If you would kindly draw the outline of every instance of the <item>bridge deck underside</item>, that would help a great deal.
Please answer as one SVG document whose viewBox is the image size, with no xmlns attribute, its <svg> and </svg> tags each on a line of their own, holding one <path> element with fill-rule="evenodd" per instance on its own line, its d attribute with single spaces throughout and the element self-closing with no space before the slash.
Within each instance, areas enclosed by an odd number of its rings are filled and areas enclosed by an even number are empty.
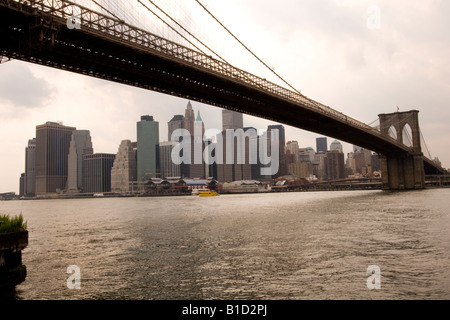
<svg viewBox="0 0 450 320">
<path fill-rule="evenodd" d="M 38 17 L 0 7 L 0 49 L 3 56 L 99 78 L 184 98 L 223 108 L 230 109 L 339 139 L 368 149 L 381 154 L 394 154 L 405 150 L 383 138 L 370 132 L 312 110 L 299 104 L 261 89 L 236 80 L 227 78 L 220 74 L 160 53 L 130 45 L 125 41 L 103 37 L 87 30 L 70 30 L 63 22 L 56 19 L 44 26 Z"/>
</svg>

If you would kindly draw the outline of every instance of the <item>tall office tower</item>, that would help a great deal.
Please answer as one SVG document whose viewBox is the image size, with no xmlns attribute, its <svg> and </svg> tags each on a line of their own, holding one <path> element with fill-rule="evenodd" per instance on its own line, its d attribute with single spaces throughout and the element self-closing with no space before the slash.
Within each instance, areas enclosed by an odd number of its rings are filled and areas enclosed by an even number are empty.
<svg viewBox="0 0 450 320">
<path fill-rule="evenodd" d="M 221 137 L 223 140 L 223 164 L 217 164 L 216 169 L 217 175 L 217 179 L 222 182 L 228 182 L 242 180 L 249 180 L 252 176 L 252 168 L 249 161 L 248 143 L 249 139 L 247 136 L 244 141 L 243 149 L 238 151 L 238 143 L 237 138 L 230 142 L 228 138 L 227 130 L 233 130 L 235 134 L 237 129 L 241 129 L 245 133 L 246 129 L 243 128 L 243 114 L 232 110 L 222 109 L 222 129 Z M 226 160 L 231 156 L 226 154 L 231 151 L 233 155 L 228 161 Z"/>
<path fill-rule="evenodd" d="M 218 163 L 214 169 L 218 180 L 221 182 L 229 182 L 243 180 L 251 180 L 253 174 L 252 169 L 259 168 L 260 161 L 253 165 L 251 163 L 252 160 L 258 160 L 258 137 L 256 133 L 256 129 L 250 127 L 246 127 L 232 132 L 231 134 L 223 131 L 217 135 L 217 142 L 221 139 L 223 147 L 222 152 L 222 163 Z M 250 145 L 256 148 L 253 153 L 253 156 L 257 159 L 250 159 Z M 218 151 L 216 148 L 216 156 Z M 252 128 L 254 133 L 252 135 Z"/>
<path fill-rule="evenodd" d="M 370 163 L 372 167 L 373 171 L 377 171 L 381 170 L 380 161 L 380 159 L 379 154 L 372 154 L 371 157 L 371 161 Z"/>
<path fill-rule="evenodd" d="M 313 166 L 313 173 L 317 178 L 322 179 L 326 178 L 326 167 L 325 158 L 326 154 L 321 152 L 322 153 L 315 153 L 314 158 L 312 162 Z"/>
<path fill-rule="evenodd" d="M 350 162 L 351 167 L 354 173 L 361 173 L 362 168 L 365 167 L 370 166 L 372 161 L 372 153 L 370 150 L 362 148 L 358 148 L 357 151 L 352 154 L 352 162 Z"/>
<path fill-rule="evenodd" d="M 115 154 L 94 153 L 96 154 L 87 154 L 83 155 L 83 191 L 87 193 L 94 192 L 111 192 L 111 171 L 115 158 Z"/>
<path fill-rule="evenodd" d="M 19 197 L 21 197 L 25 195 L 24 191 L 25 187 L 24 185 L 25 183 L 25 173 L 21 173 L 19 183 Z"/>
<path fill-rule="evenodd" d="M 205 161 L 205 178 L 209 178 L 209 177 L 213 178 L 217 180 L 217 165 L 215 161 L 213 161 L 213 155 L 209 152 L 204 153 Z M 212 138 L 207 138 L 204 144 L 205 150 L 207 147 L 209 151 L 209 148 L 215 148 L 216 143 L 214 143 Z"/>
<path fill-rule="evenodd" d="M 176 177 L 181 176 L 180 165 L 176 164 L 172 161 L 172 149 L 179 143 L 175 141 L 167 141 L 159 143 L 159 158 L 161 178 Z"/>
<path fill-rule="evenodd" d="M 276 177 L 285 175 L 289 172 L 288 171 L 286 160 L 285 145 L 285 130 L 283 125 L 269 125 L 268 128 L 267 132 L 268 142 L 268 150 L 270 150 L 271 138 L 271 131 L 277 129 L 278 131 L 279 138 L 278 142 L 279 146 L 279 169 L 277 173 L 272 176 L 272 178 L 276 178 Z"/>
<path fill-rule="evenodd" d="M 234 130 L 243 128 L 243 114 L 235 111 L 224 109 L 222 111 L 222 121 L 223 131 L 225 131 L 228 129 L 232 129 Z"/>
<path fill-rule="evenodd" d="M 185 112 L 184 121 L 184 129 L 188 130 L 191 136 L 195 135 L 194 134 L 194 127 L 195 115 L 194 111 L 190 102 L 188 102 Z"/>
<path fill-rule="evenodd" d="M 252 169 L 250 161 L 250 142 L 258 142 L 254 140 L 257 136 L 251 134 L 251 130 L 253 129 L 255 134 L 257 129 L 247 127 L 248 128 L 243 128 L 244 138 L 242 142 L 243 146 L 240 146 L 236 138 L 234 142 L 234 155 L 233 178 L 234 181 L 245 180 L 252 180 Z"/>
<path fill-rule="evenodd" d="M 205 145 L 203 138 L 205 131 L 205 126 L 200 114 L 199 110 L 197 116 L 194 122 L 194 136 L 190 138 L 192 142 L 191 147 L 191 163 L 189 166 L 189 178 L 205 178 L 205 164 L 203 158 L 203 152 Z"/>
<path fill-rule="evenodd" d="M 261 163 L 259 155 L 259 145 L 261 137 L 257 135 L 257 130 L 253 127 L 245 127 L 244 132 L 248 132 L 253 129 L 256 135 L 249 135 L 246 139 L 246 164 L 249 163 L 250 169 L 250 178 L 248 178 L 248 172 L 244 176 L 246 181 L 247 179 L 260 180 L 261 178 Z M 248 169 L 248 167 L 244 169 L 245 173 Z M 252 157 L 249 153 L 253 153 Z M 252 159 L 253 156 L 257 159 Z M 248 141 L 248 146 L 247 144 Z"/>
<path fill-rule="evenodd" d="M 288 165 L 291 163 L 295 163 L 299 162 L 299 151 L 300 151 L 298 142 L 296 141 L 288 141 L 286 144 L 286 161 Z"/>
<path fill-rule="evenodd" d="M 341 179 L 345 178 L 345 170 L 344 153 L 343 153 L 338 150 L 333 150 L 335 151 L 329 151 L 325 154 L 325 158 L 326 178 L 329 180 L 334 180 Z"/>
<path fill-rule="evenodd" d="M 314 161 L 315 153 L 314 149 L 312 147 L 308 147 L 306 148 L 299 148 L 299 161 L 302 162 L 312 162 Z"/>
<path fill-rule="evenodd" d="M 343 152 L 343 147 L 341 143 L 339 141 L 335 140 L 330 144 L 330 151 L 339 150 L 341 152 Z"/>
<path fill-rule="evenodd" d="M 141 117 L 141 121 L 137 122 L 137 181 L 141 182 L 153 178 L 159 177 L 159 130 L 159 123 L 154 120 L 152 116 L 146 115 Z"/>
<path fill-rule="evenodd" d="M 36 151 L 35 174 L 35 191 L 36 195 L 44 195 L 48 193 L 55 193 L 65 189 L 68 175 L 68 157 L 72 132 L 77 128 L 62 125 L 61 123 L 51 122 L 47 122 L 44 124 L 36 126 Z"/>
<path fill-rule="evenodd" d="M 68 160 L 68 170 L 67 189 L 68 193 L 77 193 L 81 191 L 83 183 L 83 155 L 93 153 L 92 143 L 90 134 L 90 130 L 75 130 L 72 134 L 69 151 Z"/>
<path fill-rule="evenodd" d="M 28 145 L 25 150 L 25 162 L 24 189 L 23 191 L 25 196 L 35 196 L 35 159 L 36 143 L 36 139 L 34 138 L 28 141 Z"/>
<path fill-rule="evenodd" d="M 326 153 L 327 151 L 327 138 L 325 137 L 318 137 L 320 138 L 316 138 L 316 152 L 319 153 Z"/>
<path fill-rule="evenodd" d="M 216 169 L 217 171 L 217 179 L 221 182 L 229 182 L 233 181 L 233 164 L 229 163 L 231 161 L 227 161 L 227 142 L 226 133 L 227 132 L 223 131 L 216 136 L 216 141 L 222 141 L 222 159 L 218 159 L 223 163 L 217 163 Z M 218 156 L 219 152 L 218 148 L 220 147 L 220 143 L 217 143 L 215 153 L 216 157 Z"/>
<path fill-rule="evenodd" d="M 129 140 L 122 140 L 119 146 L 117 154 L 116 154 L 113 166 L 111 170 L 111 192 L 126 192 L 130 191 L 130 182 L 137 181 L 137 169 L 135 152 L 133 148 L 132 142 Z"/>
<path fill-rule="evenodd" d="M 175 115 L 168 123 L 168 141 L 171 141 L 171 137 L 173 132 L 177 129 L 181 129 L 184 128 L 184 119 L 185 119 L 183 115 Z"/>
</svg>

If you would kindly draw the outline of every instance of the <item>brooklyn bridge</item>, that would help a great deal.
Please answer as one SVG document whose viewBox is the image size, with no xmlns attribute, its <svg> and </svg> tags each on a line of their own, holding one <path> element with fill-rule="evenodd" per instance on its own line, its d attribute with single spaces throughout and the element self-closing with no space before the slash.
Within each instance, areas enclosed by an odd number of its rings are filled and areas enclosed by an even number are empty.
<svg viewBox="0 0 450 320">
<path fill-rule="evenodd" d="M 276 84 L 232 65 L 222 59 L 216 58 L 203 52 L 175 42 L 125 22 L 118 14 L 101 13 L 66 0 L 0 0 L 0 50 L 1 62 L 15 59 L 146 89 L 252 115 L 328 136 L 372 150 L 380 155 L 383 189 L 420 189 L 425 187 L 425 174 L 437 175 L 447 173 L 444 169 L 423 153 L 418 110 L 379 115 L 379 127 L 373 127 L 348 116 L 304 95 L 299 91 Z M 410 127 L 410 144 L 406 144 L 405 127 Z"/>
</svg>

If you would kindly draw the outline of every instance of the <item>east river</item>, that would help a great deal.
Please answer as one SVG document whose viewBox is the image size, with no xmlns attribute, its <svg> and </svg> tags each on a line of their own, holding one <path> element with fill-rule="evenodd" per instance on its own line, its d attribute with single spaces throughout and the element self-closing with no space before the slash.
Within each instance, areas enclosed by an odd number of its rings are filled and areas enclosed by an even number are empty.
<svg viewBox="0 0 450 320">
<path fill-rule="evenodd" d="M 201 198 L 194 196 L 172 197 L 78 199 L 62 200 L 0 201 L 0 214 L 16 215 L 22 213 L 28 225 L 29 245 L 24 249 L 22 259 L 27 268 L 27 279 L 17 287 L 17 299 L 160 299 L 164 300 L 185 299 L 370 299 L 450 299 L 450 188 L 406 192 L 356 191 L 251 194 Z M 366 272 L 369 266 L 378 266 L 379 288 L 369 289 L 367 279 L 373 274 Z M 79 274 L 74 273 L 70 266 L 78 268 Z"/>
</svg>

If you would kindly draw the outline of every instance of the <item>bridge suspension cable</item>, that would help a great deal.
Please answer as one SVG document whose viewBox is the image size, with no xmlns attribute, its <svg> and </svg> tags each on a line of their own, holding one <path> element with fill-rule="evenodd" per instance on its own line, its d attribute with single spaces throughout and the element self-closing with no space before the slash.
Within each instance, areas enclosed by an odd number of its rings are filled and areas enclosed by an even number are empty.
<svg viewBox="0 0 450 320">
<path fill-rule="evenodd" d="M 198 0 L 194 0 L 219 24 L 224 30 L 225 30 L 241 45 L 252 55 L 261 63 L 271 72 L 283 82 L 287 85 L 293 90 L 299 94 L 301 94 L 302 93 L 289 83 L 271 68 L 260 58 L 252 51 L 241 41 L 217 18 Z"/>
<path fill-rule="evenodd" d="M 228 61 L 208 46 L 191 32 L 178 22 L 170 15 L 164 10 L 159 7 L 155 2 L 151 0 L 146 0 L 149 2 L 180 28 L 199 43 L 213 54 L 219 59 L 225 63 L 231 65 Z M 155 12 L 146 5 L 140 0 L 137 0 L 141 5 L 154 15 L 172 30 L 176 33 L 200 52 L 207 56 L 205 52 L 177 30 Z M 242 71 L 239 72 L 250 82 L 255 82 L 251 78 Z"/>
<path fill-rule="evenodd" d="M 167 12 L 162 9 L 153 1 L 152 0 L 148 0 L 148 1 L 172 21 L 185 32 L 203 46 L 217 57 L 224 62 L 229 64 L 226 60 L 202 41 L 183 26 L 173 18 Z M 195 47 L 203 53 L 207 54 L 204 52 L 196 46 Z M 164 21 L 165 24 L 168 25 L 168 23 Z M 188 39 L 187 41 L 193 45 Z M 139 0 L 137 1 L 141 3 L 141 1 Z M 179 34 L 176 30 L 173 31 L 177 32 Z M 146 9 L 150 10 L 149 8 Z"/>
<path fill-rule="evenodd" d="M 206 53 L 191 41 L 183 35 L 166 21 L 162 18 L 155 12 L 140 0 L 137 0 L 140 4 L 155 16 L 161 21 L 165 24 L 176 33 L 180 36 L 191 45 L 202 53 L 206 55 Z M 170 16 L 163 11 L 157 7 L 160 10 L 165 14 L 170 17 Z M 148 2 L 150 2 L 153 4 L 155 4 L 151 1 Z M 170 19 L 171 19 L 174 21 L 171 17 Z"/>
<path fill-rule="evenodd" d="M 90 0 L 93 2 L 108 13 L 112 15 L 115 18 L 119 20 L 124 20 L 122 19 L 112 12 L 99 3 L 95 0 Z"/>
<path fill-rule="evenodd" d="M 434 161 L 429 150 L 425 140 L 423 136 L 422 131 L 419 129 L 420 132 L 421 142 L 424 145 L 427 152 L 428 156 L 430 160 Z"/>
</svg>

